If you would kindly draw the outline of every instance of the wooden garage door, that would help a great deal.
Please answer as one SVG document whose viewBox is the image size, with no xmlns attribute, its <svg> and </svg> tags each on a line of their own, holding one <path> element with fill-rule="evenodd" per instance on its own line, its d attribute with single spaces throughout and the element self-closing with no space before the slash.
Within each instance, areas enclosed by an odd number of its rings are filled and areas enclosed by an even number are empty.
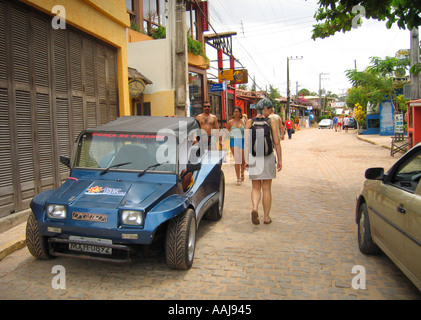
<svg viewBox="0 0 421 320">
<path fill-rule="evenodd" d="M 52 29 L 51 24 L 51 17 L 25 5 L 6 0 L 0 0 L 0 180 L 0 217 L 27 208 L 34 195 L 45 190 L 58 187 L 68 175 L 68 169 L 59 163 L 59 155 L 72 156 L 74 141 L 80 131 L 86 128 L 103 124 L 115 119 L 118 115 L 117 55 L 116 49 L 68 25 L 63 29 Z"/>
</svg>

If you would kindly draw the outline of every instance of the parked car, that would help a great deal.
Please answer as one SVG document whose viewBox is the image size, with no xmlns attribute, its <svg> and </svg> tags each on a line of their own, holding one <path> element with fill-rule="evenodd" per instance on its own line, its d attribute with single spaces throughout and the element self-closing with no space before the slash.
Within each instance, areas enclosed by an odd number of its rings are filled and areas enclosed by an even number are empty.
<svg viewBox="0 0 421 320">
<path fill-rule="evenodd" d="M 26 234 L 27 247 L 32 255 L 43 260 L 56 256 L 65 256 L 124 262 L 129 261 L 145 246 L 164 243 L 167 266 L 176 269 L 189 269 L 193 264 L 197 228 L 203 216 L 213 221 L 221 219 L 223 213 L 225 182 L 222 167 L 223 151 L 210 152 L 199 143 L 200 127 L 196 119 L 188 118 L 129 116 L 121 118 L 99 127 L 83 131 L 78 138 L 73 161 L 66 157 L 60 157 L 61 162 L 70 168 L 70 176 L 59 189 L 41 192 L 32 199 L 31 206 L 32 212 L 28 219 Z"/>
<path fill-rule="evenodd" d="M 320 129 L 326 128 L 330 129 L 333 128 L 333 121 L 330 119 L 324 119 L 319 122 L 318 127 Z"/>
<path fill-rule="evenodd" d="M 356 118 L 350 117 L 349 119 L 349 123 L 348 128 L 351 129 L 356 129 L 357 127 L 357 123 L 355 119 Z"/>
<path fill-rule="evenodd" d="M 357 199 L 356 210 L 356 222 L 358 226 L 358 243 L 360 251 L 365 254 L 377 254 L 381 250 L 388 256 L 417 287 L 421 292 L 421 185 L 420 181 L 421 175 L 421 143 L 410 150 L 385 173 L 383 168 L 369 168 L 365 174 L 366 179 L 361 193 Z"/>
</svg>

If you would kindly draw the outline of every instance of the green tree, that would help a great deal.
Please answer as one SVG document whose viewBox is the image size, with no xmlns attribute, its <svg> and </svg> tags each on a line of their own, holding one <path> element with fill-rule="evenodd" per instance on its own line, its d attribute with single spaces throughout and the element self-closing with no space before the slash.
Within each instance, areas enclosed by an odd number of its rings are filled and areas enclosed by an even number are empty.
<svg viewBox="0 0 421 320">
<path fill-rule="evenodd" d="M 281 94 L 279 93 L 279 89 L 274 87 L 273 85 L 269 85 L 269 98 L 274 99 L 281 97 Z"/>
<path fill-rule="evenodd" d="M 298 95 L 306 96 L 311 94 L 310 93 L 308 89 L 302 88 L 304 89 L 301 89 L 298 93 Z"/>
<path fill-rule="evenodd" d="M 367 112 L 368 101 L 374 106 L 383 101 L 386 97 L 396 100 L 397 96 L 397 89 L 401 89 L 404 83 L 401 81 L 393 81 L 394 71 L 398 68 L 408 69 L 409 63 L 408 59 L 401 60 L 391 57 L 386 57 L 384 60 L 377 57 L 372 57 L 370 64 L 364 71 L 360 71 L 353 69 L 346 71 L 346 75 L 354 87 L 349 90 L 346 101 L 349 108 L 353 108 L 358 103 L 363 107 L 363 111 Z"/>
<path fill-rule="evenodd" d="M 319 7 L 314 16 L 318 23 L 314 25 L 312 39 L 321 38 L 326 38 L 340 31 L 345 32 L 349 31 L 362 23 L 361 16 L 370 19 L 375 19 L 381 21 L 386 21 L 386 27 L 391 28 L 395 23 L 401 28 L 410 30 L 421 25 L 421 7 L 418 0 L 318 0 Z"/>
<path fill-rule="evenodd" d="M 281 106 L 279 101 L 275 99 L 281 97 L 281 95 L 278 88 L 276 88 L 272 85 L 269 85 L 269 89 L 268 96 L 274 106 L 274 109 L 276 113 L 279 113 L 280 111 Z"/>
</svg>

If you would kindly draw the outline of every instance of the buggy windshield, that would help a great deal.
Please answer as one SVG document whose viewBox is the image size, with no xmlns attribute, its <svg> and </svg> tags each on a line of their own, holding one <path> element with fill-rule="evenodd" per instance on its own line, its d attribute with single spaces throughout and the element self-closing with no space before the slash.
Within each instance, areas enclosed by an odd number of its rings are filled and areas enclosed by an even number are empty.
<svg viewBox="0 0 421 320">
<path fill-rule="evenodd" d="M 157 172 L 176 172 L 177 154 L 177 145 L 175 137 L 167 136 L 161 136 L 150 134 L 144 134 L 101 132 L 86 132 L 79 138 L 74 167 L 80 168 L 103 169 L 105 174 L 108 170 L 133 171 L 143 171 L 145 170 Z"/>
</svg>

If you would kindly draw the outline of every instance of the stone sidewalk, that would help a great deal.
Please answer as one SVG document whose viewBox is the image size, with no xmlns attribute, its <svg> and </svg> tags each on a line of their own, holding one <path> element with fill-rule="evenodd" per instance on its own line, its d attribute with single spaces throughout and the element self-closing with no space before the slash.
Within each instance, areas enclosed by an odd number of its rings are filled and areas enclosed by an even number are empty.
<svg viewBox="0 0 421 320">
<path fill-rule="evenodd" d="M 348 133 L 314 129 L 304 129 L 293 135 L 293 139 L 282 141 L 283 157 L 283 168 L 272 184 L 272 202 L 271 217 L 273 221 L 270 225 L 253 225 L 250 220 L 251 202 L 250 198 L 251 182 L 247 177 L 242 186 L 237 186 L 232 162 L 223 165 L 226 181 L 226 197 L 223 218 L 217 222 L 202 221 L 199 227 L 194 265 L 190 270 L 182 272 L 169 270 L 161 256 L 151 257 L 128 266 L 64 258 L 41 261 L 32 258 L 26 249 L 15 252 L 0 262 L 0 299 L 94 299 L 233 300 L 326 299 L 330 300 L 345 299 L 421 299 L 421 294 L 385 255 L 365 256 L 358 249 L 355 219 L 355 200 L 364 179 L 364 170 L 368 167 L 377 166 L 390 167 L 399 157 L 389 157 L 389 151 L 381 146 L 390 144 L 390 136 L 366 143 L 358 140 L 353 129 Z M 51 270 L 58 263 L 66 268 L 67 290 L 55 290 L 51 288 Z M 366 274 L 366 290 L 357 290 L 352 287 L 354 266 L 362 266 Z M 25 226 L 24 221 L 13 231 L 22 236 Z M 7 232 L 3 232 L 0 238 L 10 241 L 12 236 L 6 237 Z M 263 221 L 261 205 L 259 211 Z"/>
</svg>

